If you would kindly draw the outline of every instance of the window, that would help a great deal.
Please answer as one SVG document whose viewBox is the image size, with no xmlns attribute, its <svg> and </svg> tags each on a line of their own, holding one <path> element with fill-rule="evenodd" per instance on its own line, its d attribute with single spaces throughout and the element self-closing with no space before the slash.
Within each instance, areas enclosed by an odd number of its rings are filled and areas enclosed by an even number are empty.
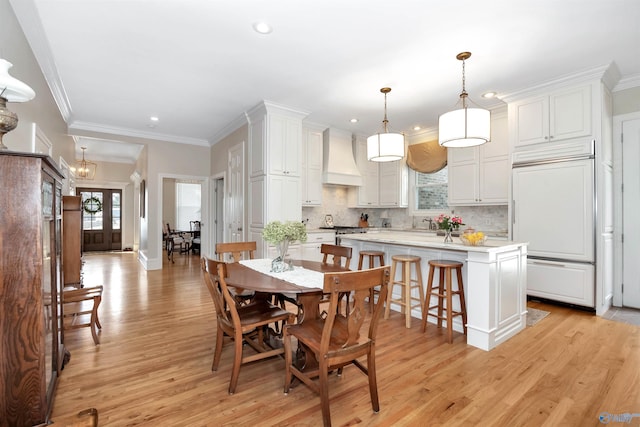
<svg viewBox="0 0 640 427">
<path fill-rule="evenodd" d="M 176 182 L 176 203 L 177 207 L 176 218 L 176 229 L 181 230 L 190 230 L 190 221 L 201 221 L 201 186 L 200 184 L 184 182 Z"/>
<path fill-rule="evenodd" d="M 103 230 L 103 191 L 97 191 L 95 192 L 81 192 L 81 197 L 83 209 L 83 230 Z"/>
<path fill-rule="evenodd" d="M 413 187 L 413 207 L 415 213 L 427 213 L 430 211 L 436 211 L 441 212 L 449 210 L 448 201 L 448 168 L 445 167 L 439 171 L 434 173 L 424 173 L 413 171 L 412 175 Z"/>
<path fill-rule="evenodd" d="M 111 216 L 112 226 L 112 230 L 120 230 L 121 226 L 121 196 L 120 192 L 113 192 L 112 195 L 112 201 L 111 208 L 112 212 Z"/>
</svg>

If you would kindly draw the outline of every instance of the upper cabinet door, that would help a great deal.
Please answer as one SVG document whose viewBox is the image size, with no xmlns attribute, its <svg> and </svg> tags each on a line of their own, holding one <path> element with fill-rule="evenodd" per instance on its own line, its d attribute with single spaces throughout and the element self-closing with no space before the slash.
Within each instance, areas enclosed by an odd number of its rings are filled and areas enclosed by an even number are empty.
<svg viewBox="0 0 640 427">
<path fill-rule="evenodd" d="M 318 129 L 303 128 L 302 157 L 301 190 L 302 206 L 318 206 L 322 204 L 322 178 L 323 156 L 323 134 L 322 130 Z"/>
<path fill-rule="evenodd" d="M 525 146 L 534 144 L 559 141 L 588 136 L 592 134 L 591 99 L 591 86 L 587 85 L 555 92 L 541 96 L 530 98 L 515 102 L 509 105 L 509 114 L 512 119 L 512 134 L 515 147 Z"/>
<path fill-rule="evenodd" d="M 274 114 L 270 116 L 268 133 L 270 142 L 269 149 L 269 169 L 270 173 L 283 175 L 296 176 L 300 176 L 300 150 L 302 135 L 302 128 L 300 120 L 296 120 Z"/>
<path fill-rule="evenodd" d="M 562 140 L 581 137 L 591 135 L 591 126 L 592 122 L 591 113 L 591 85 L 577 88 L 551 94 L 549 99 L 550 105 L 550 119 L 549 128 L 551 140 Z"/>
</svg>

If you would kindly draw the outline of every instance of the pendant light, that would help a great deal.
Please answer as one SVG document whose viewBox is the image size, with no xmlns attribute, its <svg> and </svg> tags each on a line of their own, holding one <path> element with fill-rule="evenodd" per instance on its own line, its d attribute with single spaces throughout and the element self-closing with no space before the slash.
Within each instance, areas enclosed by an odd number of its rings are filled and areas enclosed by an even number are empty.
<svg viewBox="0 0 640 427">
<path fill-rule="evenodd" d="M 96 163 L 89 161 L 85 160 L 85 153 L 86 147 L 81 147 L 82 153 L 82 159 L 77 161 L 75 167 L 70 169 L 75 173 L 76 178 L 87 180 L 93 180 L 95 176 L 97 165 Z"/>
<path fill-rule="evenodd" d="M 454 148 L 475 146 L 483 144 L 490 140 L 490 111 L 480 108 L 467 108 L 468 96 L 465 86 L 465 60 L 471 56 L 471 52 L 462 52 L 455 57 L 462 62 L 462 91 L 460 95 L 462 108 L 442 114 L 439 118 L 439 143 L 441 146 Z"/>
<path fill-rule="evenodd" d="M 404 156 L 404 135 L 399 133 L 392 133 L 388 132 L 387 105 L 387 95 L 391 90 L 391 88 L 385 87 L 380 89 L 380 92 L 384 94 L 385 99 L 384 110 L 383 132 L 375 134 L 367 138 L 367 158 L 369 161 L 384 162 L 401 160 Z"/>
<path fill-rule="evenodd" d="M 4 150 L 9 149 L 2 143 L 2 136 L 16 128 L 18 123 L 18 118 L 16 114 L 8 109 L 6 105 L 7 102 L 24 102 L 29 101 L 35 97 L 35 92 L 29 86 L 13 77 L 9 74 L 9 70 L 13 65 L 4 59 L 0 59 L 0 150 Z"/>
</svg>

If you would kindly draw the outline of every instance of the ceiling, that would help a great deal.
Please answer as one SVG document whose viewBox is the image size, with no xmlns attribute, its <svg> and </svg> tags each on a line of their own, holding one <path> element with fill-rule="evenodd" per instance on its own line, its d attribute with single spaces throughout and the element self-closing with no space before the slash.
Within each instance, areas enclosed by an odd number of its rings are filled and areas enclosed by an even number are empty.
<svg viewBox="0 0 640 427">
<path fill-rule="evenodd" d="M 409 135 L 436 127 L 439 115 L 454 108 L 461 90 L 462 66 L 455 54 L 471 50 L 472 56 L 466 63 L 466 87 L 473 102 L 489 109 L 503 104 L 500 97 L 549 80 L 613 63 L 621 77 L 620 84 L 640 85 L 640 3 L 636 0 L 448 0 L 326 0 L 320 1 L 270 0 L 9 0 L 15 12 L 72 134 L 96 135 L 100 138 L 76 138 L 77 145 L 87 146 L 87 158 L 120 161 L 136 157 L 142 147 L 122 143 L 134 137 L 201 145 L 213 145 L 251 108 L 264 100 L 308 112 L 308 121 L 344 129 L 364 136 L 380 131 L 384 112 L 383 86 L 392 87 L 387 100 L 389 128 Z M 252 25 L 261 20 L 272 26 L 271 34 L 257 34 Z M 480 96 L 494 90 L 499 97 L 489 101 Z"/>
</svg>

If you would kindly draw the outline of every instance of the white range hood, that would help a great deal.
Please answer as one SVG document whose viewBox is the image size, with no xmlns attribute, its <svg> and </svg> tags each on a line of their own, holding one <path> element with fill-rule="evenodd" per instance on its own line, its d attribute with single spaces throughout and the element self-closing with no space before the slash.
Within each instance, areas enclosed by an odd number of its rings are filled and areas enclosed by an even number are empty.
<svg viewBox="0 0 640 427">
<path fill-rule="evenodd" d="M 350 132 L 333 128 L 327 128 L 323 134 L 323 163 L 322 184 L 328 184 L 350 186 L 360 186 L 364 184 L 359 170 L 356 165 L 353 153 L 352 135 Z"/>
</svg>

